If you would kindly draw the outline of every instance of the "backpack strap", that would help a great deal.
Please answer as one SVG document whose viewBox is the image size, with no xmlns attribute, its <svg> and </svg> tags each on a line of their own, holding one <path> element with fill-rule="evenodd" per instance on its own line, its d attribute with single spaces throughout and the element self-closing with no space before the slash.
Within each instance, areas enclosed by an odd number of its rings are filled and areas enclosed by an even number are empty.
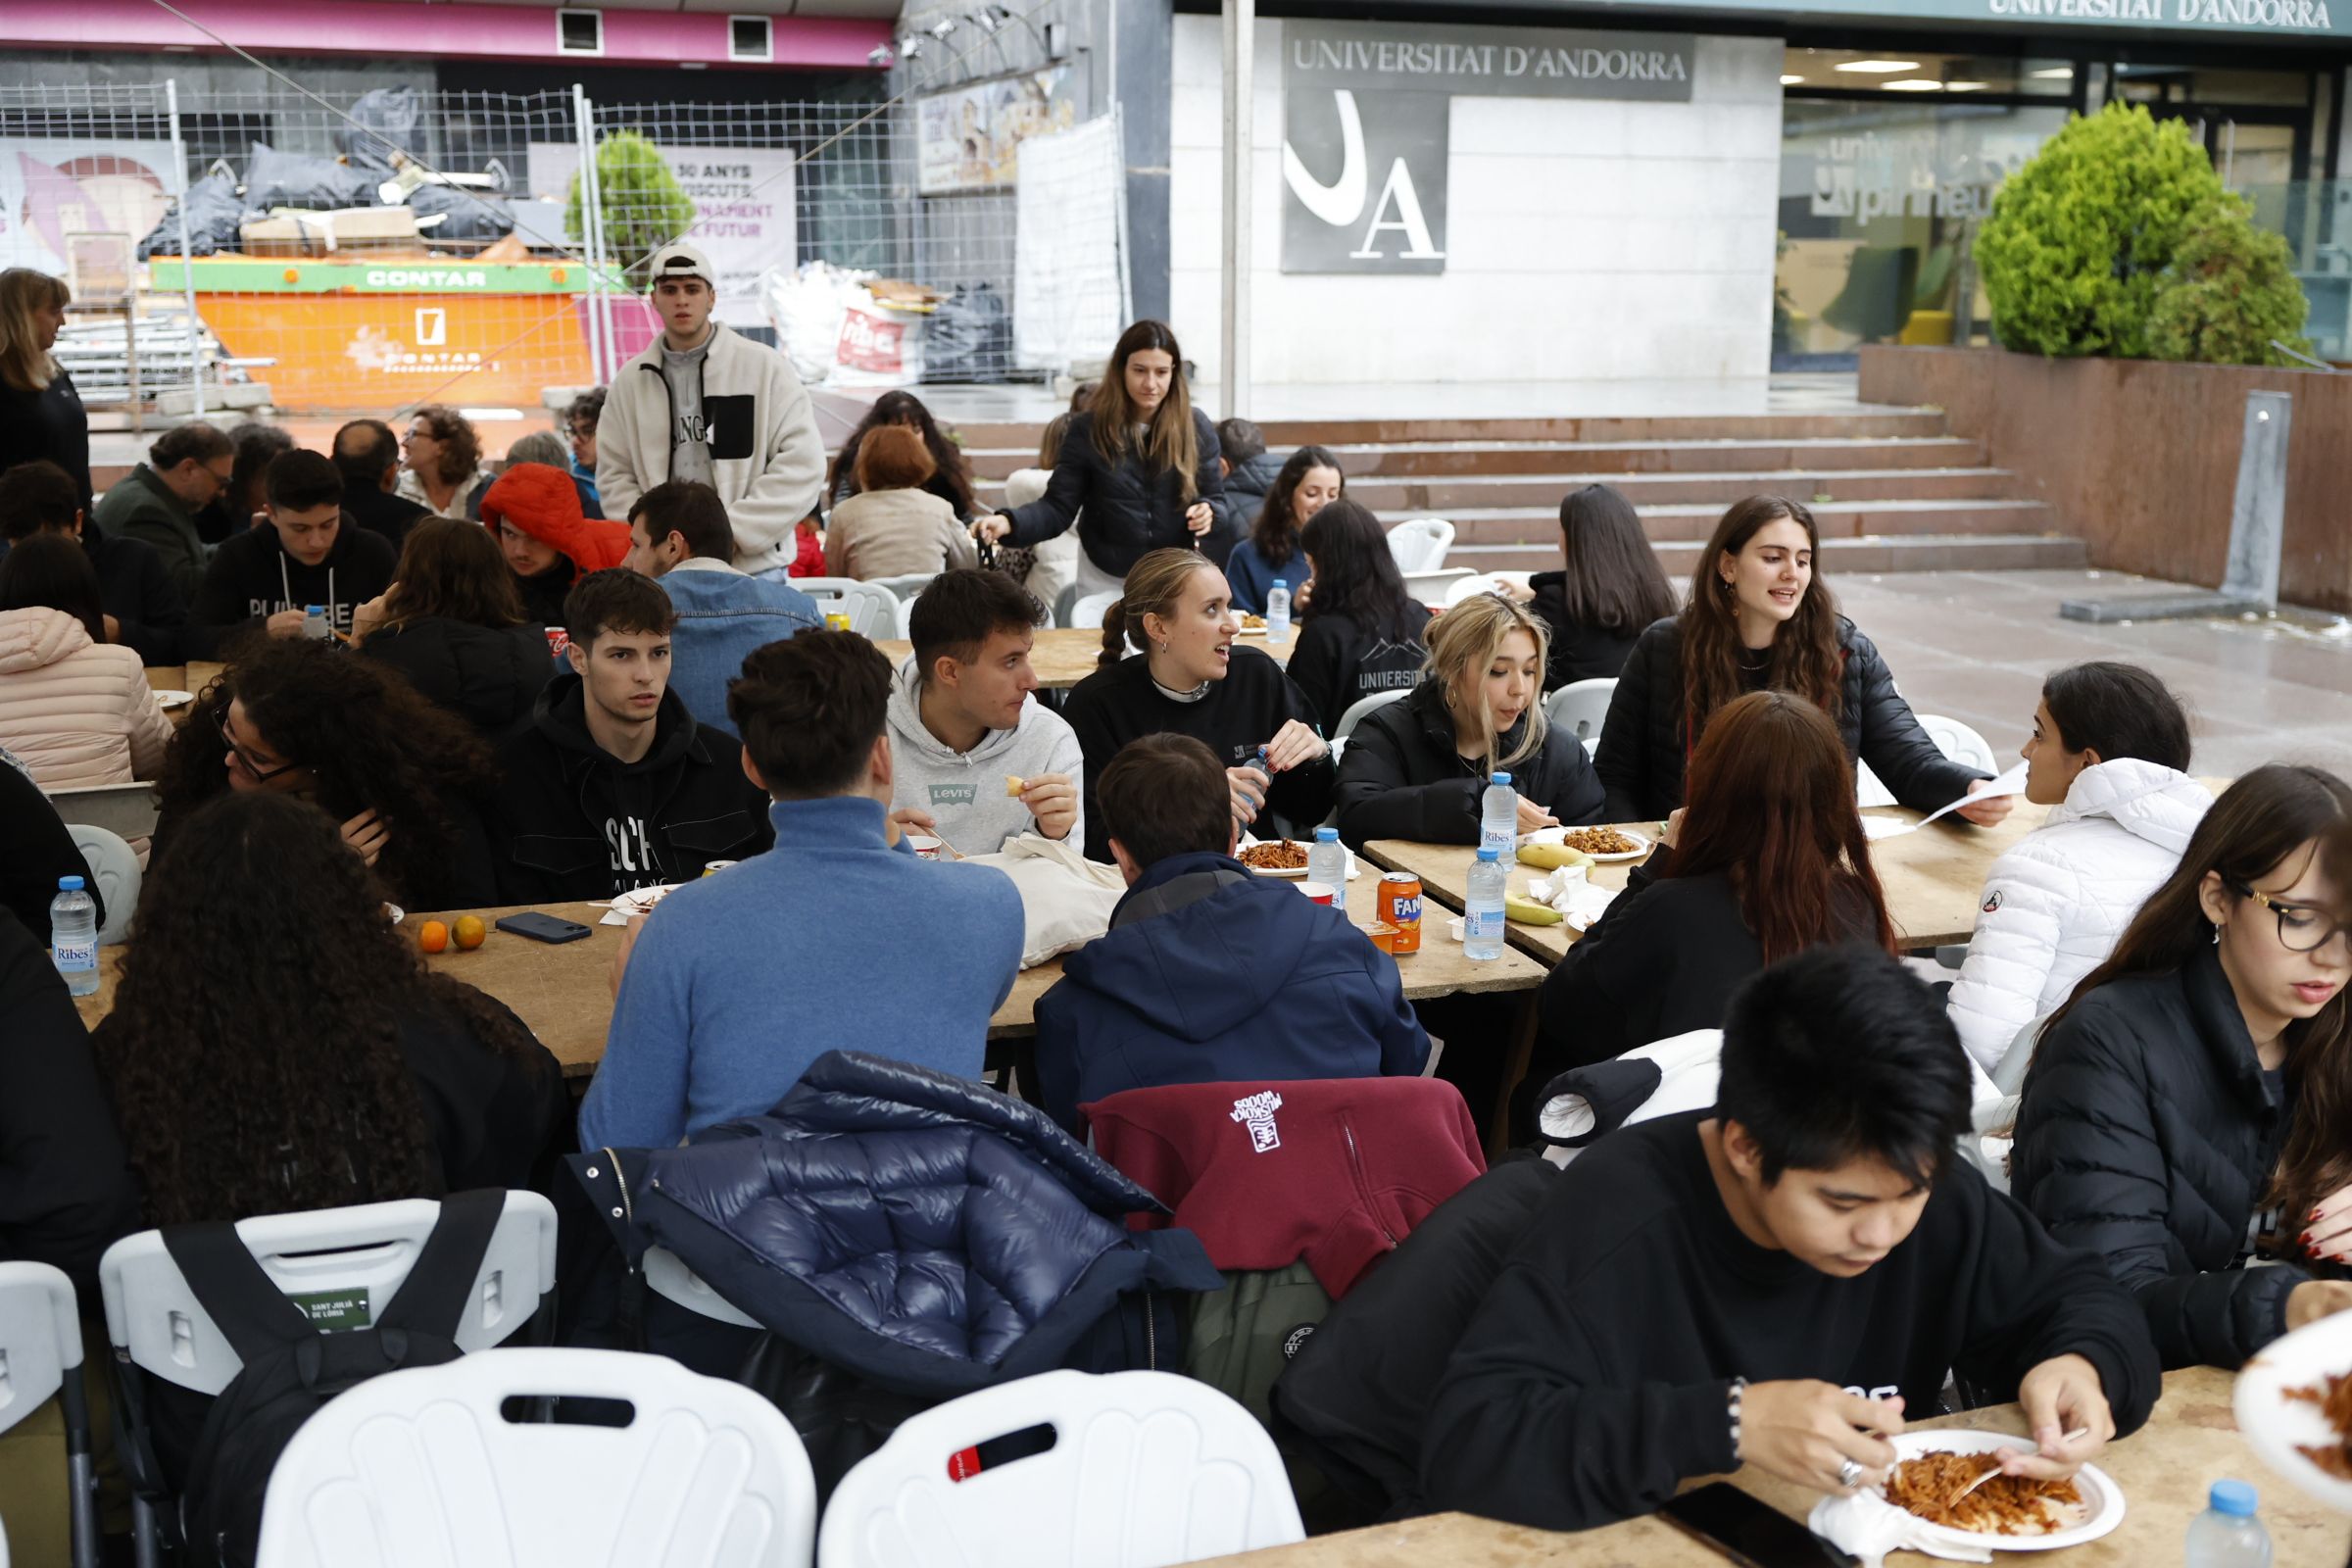
<svg viewBox="0 0 2352 1568">
<path fill-rule="evenodd" d="M 376 1320 L 377 1329 L 413 1329 L 452 1337 L 465 1312 L 505 1205 L 506 1192 L 501 1189 L 479 1189 L 445 1196 L 440 1201 L 440 1214 L 402 1285 Z"/>
<path fill-rule="evenodd" d="M 197 1300 L 243 1362 L 250 1363 L 259 1356 L 281 1346 L 317 1337 L 318 1331 L 303 1311 L 287 1298 L 228 1222 L 203 1222 L 162 1228 L 159 1235 Z"/>
</svg>

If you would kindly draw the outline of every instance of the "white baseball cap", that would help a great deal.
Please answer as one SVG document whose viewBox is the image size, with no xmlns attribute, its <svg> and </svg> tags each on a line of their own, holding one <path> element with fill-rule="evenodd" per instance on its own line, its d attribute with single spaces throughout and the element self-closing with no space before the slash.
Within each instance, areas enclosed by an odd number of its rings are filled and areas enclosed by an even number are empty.
<svg viewBox="0 0 2352 1568">
<path fill-rule="evenodd" d="M 649 289 L 664 277 L 699 277 L 715 290 L 716 274 L 705 253 L 691 244 L 676 242 L 661 248 L 652 258 L 648 268 Z"/>
</svg>

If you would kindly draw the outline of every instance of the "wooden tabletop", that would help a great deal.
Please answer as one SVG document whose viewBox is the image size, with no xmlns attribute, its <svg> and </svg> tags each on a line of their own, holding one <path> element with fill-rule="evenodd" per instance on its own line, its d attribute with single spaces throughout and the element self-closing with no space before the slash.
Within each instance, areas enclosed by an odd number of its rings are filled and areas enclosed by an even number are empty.
<svg viewBox="0 0 2352 1568">
<path fill-rule="evenodd" d="M 412 941 L 426 919 L 452 924 L 463 913 L 478 914 L 490 931 L 481 949 L 426 956 L 426 962 L 499 999 L 516 1013 L 572 1076 L 590 1075 L 603 1055 L 612 1006 L 608 970 L 621 928 L 599 924 L 606 910 L 585 902 L 526 906 L 591 927 L 589 937 L 554 946 L 495 929 L 498 917 L 522 911 L 522 906 L 408 914 L 401 929 Z M 1456 994 L 1532 991 L 1543 979 L 1544 966 L 1515 952 L 1490 962 L 1471 962 L 1446 936 L 1442 916 L 1425 924 L 1423 950 L 1398 959 L 1405 997 L 1416 1001 Z M 1062 975 L 1058 957 L 1021 972 L 991 1023 L 991 1040 L 1016 1039 L 1034 1034 L 1037 1000 Z M 113 1006 L 123 946 L 101 952 L 101 991 L 76 1001 L 86 1024 L 95 1025 Z M 1349 913 L 1359 927 L 1369 925 L 1377 873 L 1368 864 L 1349 890 Z"/>
<path fill-rule="evenodd" d="M 1042 687 L 1063 690 L 1074 686 L 1096 670 L 1103 637 L 1100 629 L 1055 628 L 1037 632 L 1030 662 Z M 1291 639 L 1283 644 L 1269 644 L 1263 635 L 1248 634 L 1241 639 L 1242 644 L 1259 650 L 1286 664 L 1297 645 L 1296 629 Z M 913 656 L 911 643 L 902 640 L 879 641 L 876 646 L 891 660 L 895 667 Z"/>
<path fill-rule="evenodd" d="M 2260 1490 L 2261 1517 L 2273 1540 L 2277 1568 L 2344 1568 L 2352 1525 L 2272 1474 L 2238 1434 L 2230 1408 L 2231 1375 L 2207 1367 L 2167 1374 L 2163 1397 L 2143 1430 L 2109 1446 L 2094 1463 L 2112 1477 L 2126 1497 L 2127 1514 L 2112 1535 L 2051 1557 L 2052 1568 L 2145 1568 L 2180 1562 L 2188 1524 L 2204 1507 L 2211 1483 L 2225 1478 L 2250 1481 Z M 1293 1546 L 1217 1560 L 1258 1568 L 1722 1568 L 1727 1559 L 1671 1526 L 1651 1517 L 1577 1534 L 1544 1532 L 1454 1513 L 1322 1538 Z M 1801 1521 L 1820 1495 L 1747 1468 L 1730 1478 L 1735 1485 Z M 2025 1433 L 2022 1413 L 2012 1404 L 1921 1423 L 1923 1427 Z M 1900 1552 L 1888 1559 L 1900 1568 L 1927 1568 L 1933 1558 Z M 2018 1565 L 2033 1559 L 2004 1553 L 1995 1561 Z"/>
</svg>

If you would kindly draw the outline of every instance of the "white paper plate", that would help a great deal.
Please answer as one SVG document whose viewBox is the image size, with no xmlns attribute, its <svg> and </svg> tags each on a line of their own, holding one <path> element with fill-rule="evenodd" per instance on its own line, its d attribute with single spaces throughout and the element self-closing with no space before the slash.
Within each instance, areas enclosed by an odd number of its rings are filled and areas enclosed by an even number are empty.
<svg viewBox="0 0 2352 1568">
<path fill-rule="evenodd" d="M 158 706 L 166 710 L 174 709 L 192 703 L 195 699 L 195 694 L 184 690 L 169 689 L 156 689 L 153 694 Z"/>
<path fill-rule="evenodd" d="M 1304 866 L 1287 869 L 1268 869 L 1251 866 L 1254 875 L 1271 878 L 1301 881 L 1308 879 L 1308 868 Z M 1359 873 L 1355 856 L 1343 845 L 1343 850 L 1347 858 L 1347 878 L 1350 881 L 1358 879 Z M 1244 850 L 1265 842 L 1246 833 L 1236 851 Z M 1285 841 L 1296 844 L 1311 852 L 1312 844 L 1307 841 Z"/>
<path fill-rule="evenodd" d="M 2274 1471 L 2312 1497 L 2338 1511 L 2352 1512 L 2352 1483 L 2329 1475 L 2297 1450 L 2338 1441 L 2317 1404 L 2285 1397 L 2287 1390 L 2323 1387 L 2324 1375 L 2352 1371 L 2352 1313 L 2323 1318 L 2273 1343 L 2244 1367 L 2235 1381 L 2233 1402 L 2237 1425 L 2253 1448 Z"/>
<path fill-rule="evenodd" d="M 1624 827 L 1615 827 L 1616 831 L 1638 846 L 1633 851 L 1607 855 L 1595 855 L 1592 857 L 1595 863 L 1612 863 L 1633 861 L 1646 858 L 1652 850 L 1653 842 L 1648 836 Z M 1564 844 L 1566 834 L 1573 830 L 1563 825 L 1537 830 L 1520 838 L 1518 842 L 1522 845 L 1540 843 Z"/>
<path fill-rule="evenodd" d="M 2017 1537 L 1962 1531 L 1932 1524 L 1926 1526 L 1926 1534 L 1939 1544 L 2016 1552 L 2055 1550 L 2082 1544 L 2104 1537 L 2116 1529 L 2125 1516 L 2126 1502 L 2121 1490 L 2109 1475 L 2092 1465 L 2084 1465 L 2073 1479 L 2088 1513 L 2085 1522 L 2071 1529 L 2037 1537 Z M 1889 1440 L 1901 1459 L 1934 1452 L 1977 1453 L 2034 1446 L 2030 1440 L 2016 1435 L 1986 1432 L 1932 1430 L 1902 1434 Z"/>
</svg>

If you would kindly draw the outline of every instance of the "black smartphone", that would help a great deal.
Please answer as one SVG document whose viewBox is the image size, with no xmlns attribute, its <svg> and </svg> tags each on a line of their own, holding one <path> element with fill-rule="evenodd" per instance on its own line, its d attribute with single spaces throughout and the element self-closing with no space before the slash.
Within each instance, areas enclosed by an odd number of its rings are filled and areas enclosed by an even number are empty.
<svg viewBox="0 0 2352 1568">
<path fill-rule="evenodd" d="M 579 940 L 591 935 L 591 927 L 581 923 L 536 911 L 528 911 L 498 918 L 496 928 L 545 943 L 558 944 Z"/>
<path fill-rule="evenodd" d="M 1718 1481 L 1678 1495 L 1659 1510 L 1661 1518 L 1711 1545 L 1731 1559 L 1749 1568 L 1850 1568 L 1855 1559 L 1812 1533 L 1801 1524 L 1730 1484 Z"/>
</svg>

